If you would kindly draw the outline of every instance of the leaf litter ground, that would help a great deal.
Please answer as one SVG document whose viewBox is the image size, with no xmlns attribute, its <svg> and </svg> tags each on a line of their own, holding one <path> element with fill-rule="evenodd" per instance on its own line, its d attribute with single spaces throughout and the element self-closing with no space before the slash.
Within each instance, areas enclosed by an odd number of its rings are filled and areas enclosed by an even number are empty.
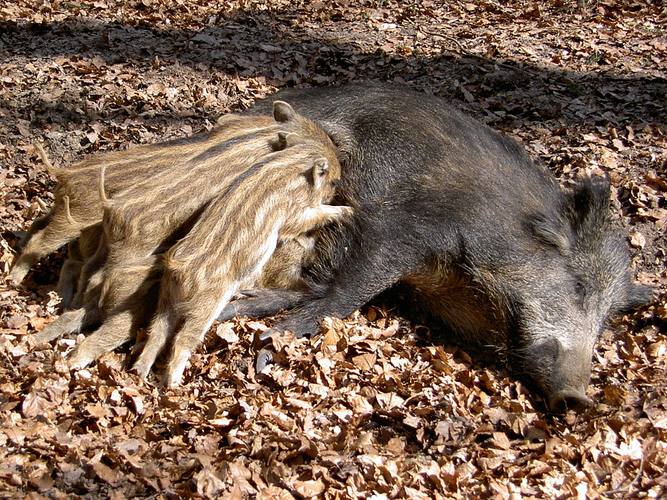
<svg viewBox="0 0 667 500">
<path fill-rule="evenodd" d="M 664 496 L 667 485 L 667 315 L 666 172 L 667 18 L 661 1 L 429 1 L 239 2 L 94 1 L 0 2 L 0 267 L 0 495 L 4 497 L 111 497 L 350 498 L 510 496 L 615 498 Z M 30 336 L 55 318 L 59 300 L 52 292 L 62 255 L 46 259 L 22 287 L 5 282 L 18 234 L 52 201 L 53 182 L 37 159 L 32 143 L 42 140 L 56 165 L 65 166 L 92 153 L 180 137 L 210 127 L 218 115 L 250 106 L 254 100 L 286 86 L 339 84 L 364 79 L 398 82 L 445 97 L 493 127 L 517 138 L 566 184 L 582 173 L 607 173 L 613 181 L 615 206 L 628 233 L 640 280 L 657 288 L 654 304 L 609 325 L 596 349 L 590 389 L 597 406 L 583 415 L 550 416 L 502 364 L 486 364 L 380 303 L 344 321 L 326 320 L 319 336 L 309 340 L 284 339 L 286 358 L 264 381 L 253 374 L 251 337 L 268 323 L 241 319 L 214 327 L 205 348 L 196 353 L 183 388 L 167 391 L 126 372 L 130 348 L 109 355 L 89 369 L 70 373 L 64 358 L 78 339 L 63 339 L 52 345 L 35 345 Z"/>
</svg>

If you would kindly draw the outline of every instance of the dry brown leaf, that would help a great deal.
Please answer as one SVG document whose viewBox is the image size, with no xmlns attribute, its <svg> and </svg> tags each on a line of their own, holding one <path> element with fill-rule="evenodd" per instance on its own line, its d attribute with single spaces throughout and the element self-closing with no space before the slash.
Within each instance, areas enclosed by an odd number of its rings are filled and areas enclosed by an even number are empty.
<svg viewBox="0 0 667 500">
<path fill-rule="evenodd" d="M 3 51 L 0 63 L 0 270 L 5 277 L 13 260 L 19 234 L 52 203 L 54 183 L 35 154 L 33 142 L 43 143 L 55 166 L 66 167 L 92 154 L 177 138 L 204 129 L 210 130 L 221 112 L 242 110 L 279 88 L 337 84 L 358 80 L 405 81 L 417 90 L 440 95 L 493 127 L 516 137 L 564 183 L 590 173 L 609 174 L 619 221 L 631 235 L 639 280 L 656 288 L 654 302 L 636 313 L 617 318 L 597 344 L 589 394 L 597 404 L 586 415 L 546 416 L 539 400 L 492 358 L 490 367 L 450 346 L 446 337 L 398 317 L 391 303 L 374 305 L 343 320 L 325 319 L 320 335 L 308 341 L 286 336 L 275 341 L 284 358 L 261 380 L 252 371 L 252 337 L 273 323 L 239 318 L 215 328 L 222 345 L 198 351 L 188 372 L 187 386 L 171 391 L 126 373 L 132 357 L 126 349 L 84 370 L 71 372 L 64 357 L 76 344 L 75 336 L 37 347 L 30 337 L 60 314 L 54 288 L 61 259 L 44 259 L 22 287 L 0 280 L 0 491 L 12 498 L 72 497 L 148 498 L 157 495 L 239 498 L 289 498 L 309 495 L 337 498 L 560 497 L 663 497 L 665 490 L 667 412 L 666 305 L 667 150 L 663 107 L 667 43 L 658 31 L 665 18 L 656 2 L 526 2 L 345 2 L 166 2 L 159 0 L 114 3 L 104 0 L 35 3 L 17 0 L 1 5 Z"/>
</svg>

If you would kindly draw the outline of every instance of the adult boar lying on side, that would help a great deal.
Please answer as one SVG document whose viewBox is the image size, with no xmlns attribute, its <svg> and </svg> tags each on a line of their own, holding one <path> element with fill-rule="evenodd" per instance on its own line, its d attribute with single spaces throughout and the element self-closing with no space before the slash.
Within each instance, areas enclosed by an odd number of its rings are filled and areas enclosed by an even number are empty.
<svg viewBox="0 0 667 500">
<path fill-rule="evenodd" d="M 440 319 L 462 342 L 498 346 L 507 350 L 512 368 L 532 382 L 544 395 L 550 409 L 581 408 L 591 404 L 587 394 L 593 348 L 608 316 L 646 302 L 651 297 L 648 289 L 633 282 L 626 242 L 610 221 L 608 181 L 600 178 L 586 179 L 569 191 L 563 191 L 550 171 L 534 164 L 518 144 L 447 105 L 441 99 L 390 86 L 351 86 L 334 89 L 310 89 L 279 92 L 253 109 L 265 113 L 274 99 L 288 100 L 298 112 L 317 121 L 331 136 L 343 156 L 343 176 L 338 188 L 340 197 L 356 208 L 351 228 L 328 228 L 318 242 L 319 259 L 306 272 L 311 283 L 309 292 L 256 291 L 251 298 L 233 304 L 220 315 L 223 319 L 234 313 L 272 313 L 282 308 L 297 307 L 260 339 L 267 345 L 258 358 L 258 370 L 271 359 L 271 335 L 287 329 L 300 336 L 317 333 L 319 320 L 328 315 L 344 317 L 399 281 L 411 285 L 434 316 Z"/>
</svg>

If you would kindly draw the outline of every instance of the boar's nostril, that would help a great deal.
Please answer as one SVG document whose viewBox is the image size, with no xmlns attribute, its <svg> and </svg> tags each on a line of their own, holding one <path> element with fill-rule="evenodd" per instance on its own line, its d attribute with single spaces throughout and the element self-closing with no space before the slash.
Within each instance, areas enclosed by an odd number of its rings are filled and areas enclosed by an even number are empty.
<svg viewBox="0 0 667 500">
<path fill-rule="evenodd" d="M 550 397 L 548 400 L 549 409 L 555 413 L 563 413 L 568 410 L 573 410 L 580 412 L 585 410 L 593 405 L 593 401 L 581 392 L 574 390 L 567 389 L 558 392 Z"/>
</svg>

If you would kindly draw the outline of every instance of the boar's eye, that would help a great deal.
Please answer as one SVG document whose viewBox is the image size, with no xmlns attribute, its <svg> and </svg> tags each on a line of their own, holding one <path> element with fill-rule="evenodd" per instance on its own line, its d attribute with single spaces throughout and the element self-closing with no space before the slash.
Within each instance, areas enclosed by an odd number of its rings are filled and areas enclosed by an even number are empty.
<svg viewBox="0 0 667 500">
<path fill-rule="evenodd" d="M 576 296 L 578 301 L 579 301 L 582 305 L 585 300 L 587 295 L 585 285 L 581 282 L 576 282 L 574 287 Z"/>
</svg>

